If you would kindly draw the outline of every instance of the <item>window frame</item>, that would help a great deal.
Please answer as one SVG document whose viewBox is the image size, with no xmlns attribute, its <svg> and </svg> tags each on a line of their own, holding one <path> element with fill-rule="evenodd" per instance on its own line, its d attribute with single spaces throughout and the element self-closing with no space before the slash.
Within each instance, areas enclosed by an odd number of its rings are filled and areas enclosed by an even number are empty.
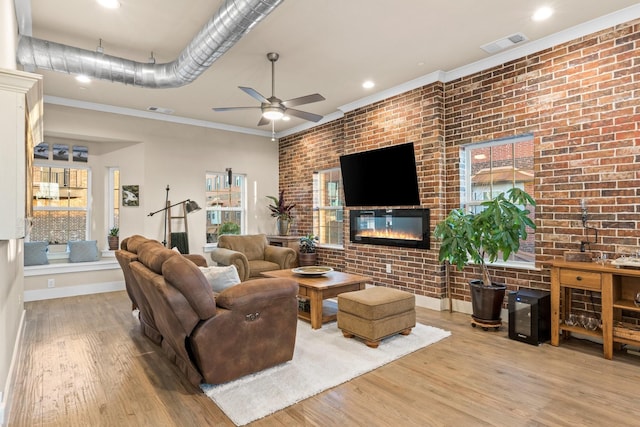
<svg viewBox="0 0 640 427">
<path fill-rule="evenodd" d="M 247 174 L 231 172 L 232 176 L 232 180 L 236 183 L 238 177 L 242 178 L 241 185 L 235 185 L 240 188 L 240 207 L 210 206 L 207 193 L 213 191 L 208 188 L 207 178 L 208 179 L 210 175 L 218 175 L 224 177 L 224 188 L 227 188 L 228 176 L 228 171 L 223 172 L 219 171 L 206 171 L 204 183 L 205 195 L 205 249 L 217 247 L 217 242 L 207 242 L 207 234 L 209 212 L 213 211 L 226 212 L 240 212 L 240 234 L 246 234 L 247 230 L 247 207 L 248 203 L 247 196 Z"/>
<path fill-rule="evenodd" d="M 313 214 L 312 223 L 313 234 L 319 237 L 318 246 L 322 247 L 344 249 L 344 227 L 345 223 L 344 218 L 345 207 L 344 202 L 344 195 L 342 183 L 342 179 L 340 167 L 332 168 L 315 171 L 313 174 L 312 193 L 312 210 Z M 336 211 L 336 218 L 341 217 L 341 224 L 337 243 L 328 243 L 323 241 L 321 230 L 323 224 L 320 224 L 320 211 L 330 212 Z M 338 179 L 337 181 L 338 185 L 336 192 L 338 205 L 330 205 L 326 206 L 319 204 L 322 199 L 323 189 L 320 188 L 321 175 L 326 174 L 333 174 L 337 174 Z M 327 228 L 326 223 L 323 227 Z"/>
<path fill-rule="evenodd" d="M 31 222 L 35 223 L 36 219 L 35 212 L 68 212 L 72 211 L 81 212 L 85 212 L 85 234 L 81 240 L 91 240 L 91 236 L 92 210 L 92 170 L 89 165 L 73 163 L 59 163 L 43 160 L 35 160 L 31 168 L 47 168 L 69 170 L 75 169 L 78 170 L 85 170 L 87 174 L 87 198 L 85 207 L 74 207 L 68 206 L 64 207 L 36 206 L 36 198 L 34 197 L 31 202 L 34 215 Z M 67 241 L 59 243 L 52 243 L 48 237 L 47 240 L 51 249 L 47 255 L 49 259 L 63 258 L 67 256 L 69 237 L 67 235 Z M 35 181 L 31 184 L 35 186 Z M 64 250 L 61 249 L 64 245 Z"/>
<path fill-rule="evenodd" d="M 509 144 L 515 146 L 517 143 L 528 142 L 534 143 L 534 137 L 533 132 L 521 135 L 482 142 L 465 144 L 460 146 L 460 181 L 462 185 L 460 189 L 460 207 L 466 212 L 470 212 L 471 208 L 480 206 L 484 199 L 480 200 L 473 200 L 472 181 L 472 153 L 474 149 L 491 148 Z M 533 240 L 534 246 L 531 261 L 520 261 L 513 259 L 506 261 L 499 259 L 492 263 L 485 259 L 487 265 L 526 269 L 535 269 L 535 231 L 530 235 L 534 236 Z M 534 174 L 531 179 L 532 183 L 535 179 L 535 151 L 532 155 L 532 167 L 531 169 Z M 499 193 L 493 194 L 494 183 L 492 180 L 490 184 L 491 192 L 491 197 L 495 197 Z M 515 176 L 516 165 L 513 161 L 511 166 Z M 517 182 L 514 177 L 511 183 L 513 188 Z M 535 210 L 531 210 L 534 221 L 535 219 Z M 490 167 L 493 167 L 493 160 L 489 159 Z M 511 149 L 512 153 L 514 153 L 514 148 Z M 525 185 L 517 187 L 521 188 Z"/>
<path fill-rule="evenodd" d="M 120 223 L 121 205 L 120 201 L 122 196 L 120 186 L 120 172 L 119 167 L 108 167 L 108 186 L 106 196 L 107 194 L 107 213 L 108 217 L 107 224 L 107 230 L 105 235 L 109 235 L 110 230 L 115 227 L 120 227 Z M 115 177 L 116 173 L 118 175 L 117 184 Z"/>
</svg>

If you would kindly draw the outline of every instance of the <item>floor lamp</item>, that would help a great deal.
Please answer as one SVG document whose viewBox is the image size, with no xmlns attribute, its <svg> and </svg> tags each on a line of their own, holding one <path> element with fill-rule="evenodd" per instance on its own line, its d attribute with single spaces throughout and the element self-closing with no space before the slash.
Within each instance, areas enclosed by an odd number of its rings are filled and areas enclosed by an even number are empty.
<svg viewBox="0 0 640 427">
<path fill-rule="evenodd" d="M 201 209 L 195 201 L 188 199 L 182 201 L 174 204 L 169 205 L 169 197 L 168 197 L 170 188 L 167 184 L 166 190 L 165 207 L 156 211 L 149 213 L 148 216 L 152 216 L 157 213 L 164 212 L 164 223 L 163 246 L 167 247 L 167 224 L 170 219 L 168 216 L 169 209 L 178 205 L 184 204 L 184 209 L 187 214 L 197 211 Z"/>
</svg>

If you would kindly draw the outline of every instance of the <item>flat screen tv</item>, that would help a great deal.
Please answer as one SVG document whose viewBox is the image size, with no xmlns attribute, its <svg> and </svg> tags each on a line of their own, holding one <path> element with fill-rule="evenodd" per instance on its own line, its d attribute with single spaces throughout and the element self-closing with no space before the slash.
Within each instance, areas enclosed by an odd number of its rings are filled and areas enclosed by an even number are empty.
<svg viewBox="0 0 640 427">
<path fill-rule="evenodd" d="M 413 142 L 388 147 L 341 156 L 340 163 L 346 206 L 395 206 L 420 205 L 420 199 Z"/>
</svg>

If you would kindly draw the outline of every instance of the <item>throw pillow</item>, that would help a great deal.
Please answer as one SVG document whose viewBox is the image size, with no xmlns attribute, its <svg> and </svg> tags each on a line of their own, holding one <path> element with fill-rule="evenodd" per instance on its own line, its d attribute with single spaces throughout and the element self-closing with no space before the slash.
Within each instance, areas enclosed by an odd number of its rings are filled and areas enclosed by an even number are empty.
<svg viewBox="0 0 640 427">
<path fill-rule="evenodd" d="M 39 265 L 44 265 L 49 263 L 47 255 L 48 249 L 48 242 L 34 241 L 36 242 L 24 242 L 24 266 Z"/>
<path fill-rule="evenodd" d="M 222 292 L 223 290 L 240 283 L 241 282 L 235 266 L 231 265 L 222 267 L 215 266 L 209 267 L 199 267 L 214 292 Z"/>
<path fill-rule="evenodd" d="M 73 263 L 77 262 L 81 262 L 98 261 L 100 258 L 100 254 L 97 247 L 97 243 L 96 239 L 91 241 L 71 241 L 68 243 L 69 251 L 69 262 Z"/>
</svg>

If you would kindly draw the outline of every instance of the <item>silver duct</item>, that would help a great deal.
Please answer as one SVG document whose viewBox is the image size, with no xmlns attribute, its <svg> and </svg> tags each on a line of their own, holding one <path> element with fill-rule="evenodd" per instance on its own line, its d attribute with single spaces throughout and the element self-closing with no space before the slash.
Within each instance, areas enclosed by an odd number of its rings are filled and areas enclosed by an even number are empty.
<svg viewBox="0 0 640 427">
<path fill-rule="evenodd" d="M 182 86 L 195 80 L 217 59 L 227 51 L 241 38 L 280 4 L 284 0 L 225 0 L 212 17 L 174 61 L 162 64 L 155 64 L 139 62 L 26 36 L 20 36 L 17 52 L 17 61 L 25 67 L 29 66 L 72 74 L 82 74 L 95 78 L 147 88 L 169 88 Z"/>
</svg>

